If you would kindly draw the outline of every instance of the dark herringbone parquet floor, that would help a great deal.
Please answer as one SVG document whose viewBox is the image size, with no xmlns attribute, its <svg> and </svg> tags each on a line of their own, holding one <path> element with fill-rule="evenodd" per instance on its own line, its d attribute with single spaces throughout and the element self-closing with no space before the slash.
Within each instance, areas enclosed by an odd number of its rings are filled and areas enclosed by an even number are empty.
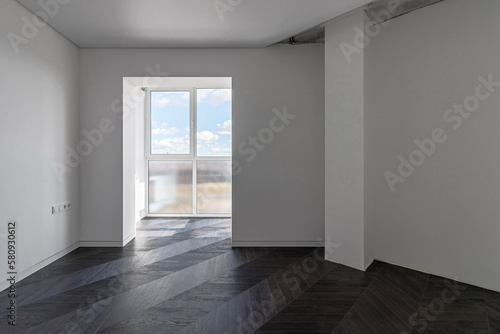
<svg viewBox="0 0 500 334">
<path fill-rule="evenodd" d="M 4 320 L 0 324 L 0 333 L 136 333 L 223 334 L 376 333 L 415 333 L 500 334 L 500 293 L 495 292 L 376 261 L 365 273 L 322 260 L 322 248 L 230 248 L 230 219 L 206 219 L 188 220 L 146 219 L 138 227 L 136 239 L 124 248 L 80 248 L 18 283 L 17 310 L 17 327 L 7 326 L 6 311 L 0 311 Z M 2 305 L 6 306 L 8 299 L 5 291 L 0 294 Z"/>
</svg>

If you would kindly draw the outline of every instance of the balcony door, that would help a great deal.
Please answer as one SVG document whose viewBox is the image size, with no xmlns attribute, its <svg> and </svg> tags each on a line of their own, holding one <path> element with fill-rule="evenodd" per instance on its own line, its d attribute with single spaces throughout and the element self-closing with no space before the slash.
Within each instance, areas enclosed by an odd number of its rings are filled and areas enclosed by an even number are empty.
<svg viewBox="0 0 500 334">
<path fill-rule="evenodd" d="M 147 90 L 146 137 L 146 159 L 147 185 L 147 216 L 231 216 L 231 136 L 232 132 L 231 105 L 231 89 L 205 88 L 188 87 L 190 88 L 168 89 L 151 88 Z"/>
</svg>

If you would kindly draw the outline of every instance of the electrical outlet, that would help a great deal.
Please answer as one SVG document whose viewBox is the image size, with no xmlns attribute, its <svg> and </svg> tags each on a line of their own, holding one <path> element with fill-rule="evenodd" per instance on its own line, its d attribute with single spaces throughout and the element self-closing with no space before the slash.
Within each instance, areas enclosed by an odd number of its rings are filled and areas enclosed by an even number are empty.
<svg viewBox="0 0 500 334">
<path fill-rule="evenodd" d="M 52 206 L 52 214 L 56 214 L 61 212 L 69 210 L 71 208 L 71 204 L 70 202 L 66 202 L 64 203 Z"/>
</svg>

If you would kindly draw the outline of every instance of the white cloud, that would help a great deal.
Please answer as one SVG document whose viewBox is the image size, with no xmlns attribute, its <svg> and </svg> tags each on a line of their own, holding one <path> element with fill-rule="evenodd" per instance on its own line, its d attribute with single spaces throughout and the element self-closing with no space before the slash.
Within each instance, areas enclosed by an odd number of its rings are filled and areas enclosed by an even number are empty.
<svg viewBox="0 0 500 334">
<path fill-rule="evenodd" d="M 215 134 L 209 131 L 202 131 L 197 133 L 197 138 L 199 141 L 208 142 L 216 141 L 218 139 L 218 135 Z"/>
<path fill-rule="evenodd" d="M 198 89 L 197 92 L 197 102 L 199 103 L 206 99 L 214 90 L 215 89 Z"/>
<path fill-rule="evenodd" d="M 203 102 L 207 103 L 214 107 L 216 107 L 226 102 L 231 101 L 231 89 L 197 89 L 197 99 L 198 103 Z"/>
<path fill-rule="evenodd" d="M 231 148 L 229 147 L 223 147 L 217 146 L 220 144 L 216 142 L 209 142 L 207 143 L 198 143 L 198 154 L 202 156 L 231 156 Z"/>
<path fill-rule="evenodd" d="M 221 148 L 217 153 L 223 156 L 231 156 L 232 153 L 231 148 Z"/>
<path fill-rule="evenodd" d="M 224 139 L 222 143 L 219 140 L 219 135 L 208 131 L 198 132 L 198 140 L 197 151 L 199 155 L 204 156 L 231 156 L 231 148 L 229 142 L 226 143 Z"/>
<path fill-rule="evenodd" d="M 218 124 L 216 129 L 216 133 L 220 135 L 231 135 L 232 133 L 232 122 L 231 120 L 227 120 L 222 124 Z"/>
<path fill-rule="evenodd" d="M 173 138 L 169 138 L 158 140 L 154 140 L 152 144 L 152 151 L 157 154 L 159 153 L 180 154 L 178 153 L 186 154 L 189 150 L 189 136 L 185 136 L 181 137 Z"/>
<path fill-rule="evenodd" d="M 156 128 L 151 130 L 152 135 L 161 135 L 165 136 L 174 135 L 179 133 L 183 131 L 183 129 L 177 128 Z"/>
<path fill-rule="evenodd" d="M 162 108 L 166 106 L 176 106 L 178 107 L 189 106 L 189 92 L 162 92 L 160 93 L 154 93 L 154 97 L 152 102 L 154 107 Z"/>
<path fill-rule="evenodd" d="M 153 100 L 153 104 L 155 107 L 162 108 L 169 104 L 171 101 L 169 99 L 165 98 L 158 98 Z"/>
</svg>

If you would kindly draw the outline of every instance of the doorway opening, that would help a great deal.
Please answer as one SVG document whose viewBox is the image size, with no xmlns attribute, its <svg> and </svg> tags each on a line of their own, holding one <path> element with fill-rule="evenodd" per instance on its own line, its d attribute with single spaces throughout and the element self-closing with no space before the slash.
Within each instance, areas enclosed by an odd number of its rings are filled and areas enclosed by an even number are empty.
<svg viewBox="0 0 500 334">
<path fill-rule="evenodd" d="M 114 112 L 122 112 L 123 126 L 123 238 L 127 243 L 136 236 L 136 224 L 146 217 L 231 217 L 232 207 L 232 181 L 231 154 L 232 122 L 232 77 L 123 77 L 123 98 L 115 100 L 111 107 Z"/>
</svg>

